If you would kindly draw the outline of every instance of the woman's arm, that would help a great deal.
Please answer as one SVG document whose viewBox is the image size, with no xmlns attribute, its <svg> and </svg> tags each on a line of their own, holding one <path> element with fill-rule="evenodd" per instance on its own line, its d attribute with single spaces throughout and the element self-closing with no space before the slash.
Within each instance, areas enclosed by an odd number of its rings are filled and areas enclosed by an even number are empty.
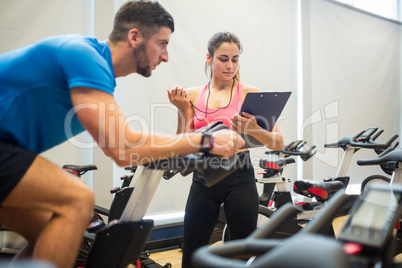
<svg viewBox="0 0 402 268">
<path fill-rule="evenodd" d="M 231 128 L 235 131 L 253 136 L 255 138 L 263 144 L 268 148 L 272 150 L 282 150 L 284 143 L 283 137 L 278 128 L 276 124 L 270 132 L 264 129 L 259 126 L 254 116 L 250 114 L 243 112 L 241 116 L 237 114 L 232 117 Z M 242 95 L 243 103 L 247 93 L 252 92 L 260 92 L 257 88 L 251 87 L 243 86 L 243 97 Z"/>
<path fill-rule="evenodd" d="M 256 120 L 254 116 L 250 114 L 243 112 L 241 116 L 237 114 L 232 117 L 232 129 L 235 131 L 253 136 L 255 138 L 265 146 L 272 150 L 282 150 L 284 143 L 282 135 L 278 128 L 276 124 L 270 132 L 262 128 L 258 125 Z"/>
<path fill-rule="evenodd" d="M 178 108 L 178 117 L 177 134 L 190 132 L 194 132 L 194 111 L 190 102 L 190 101 L 194 104 L 198 98 L 199 92 L 198 88 L 191 88 L 187 90 L 184 90 L 183 87 L 176 86 L 171 89 L 173 90 L 168 90 L 168 97 L 170 102 Z"/>
</svg>

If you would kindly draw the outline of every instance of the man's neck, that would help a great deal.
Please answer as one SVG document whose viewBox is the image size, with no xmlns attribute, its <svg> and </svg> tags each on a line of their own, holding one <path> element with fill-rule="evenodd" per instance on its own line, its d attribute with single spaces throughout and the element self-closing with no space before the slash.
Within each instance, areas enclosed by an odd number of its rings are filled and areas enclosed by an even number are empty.
<svg viewBox="0 0 402 268">
<path fill-rule="evenodd" d="M 127 43 L 123 42 L 114 43 L 109 40 L 107 40 L 111 53 L 111 55 L 113 67 L 115 78 L 126 76 L 132 73 L 135 73 L 136 71 L 134 67 L 135 65 L 135 60 L 133 56 L 132 58 L 132 51 L 128 45 Z"/>
</svg>

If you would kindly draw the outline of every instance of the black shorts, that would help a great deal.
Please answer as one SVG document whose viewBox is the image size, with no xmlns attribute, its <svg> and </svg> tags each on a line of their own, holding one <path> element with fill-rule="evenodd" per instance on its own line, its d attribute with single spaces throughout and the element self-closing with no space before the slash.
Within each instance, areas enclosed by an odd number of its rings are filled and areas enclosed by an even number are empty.
<svg viewBox="0 0 402 268">
<path fill-rule="evenodd" d="M 36 154 L 18 145 L 11 141 L 5 140 L 0 140 L 0 204 L 5 200 L 10 193 L 15 187 L 17 185 L 33 162 L 36 157 Z"/>
</svg>

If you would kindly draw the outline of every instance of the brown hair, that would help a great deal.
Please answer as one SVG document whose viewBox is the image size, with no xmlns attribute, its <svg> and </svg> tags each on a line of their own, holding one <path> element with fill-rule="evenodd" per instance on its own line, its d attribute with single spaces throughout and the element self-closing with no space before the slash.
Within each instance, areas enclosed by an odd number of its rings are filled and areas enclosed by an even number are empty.
<svg viewBox="0 0 402 268">
<path fill-rule="evenodd" d="M 239 49 L 239 51 L 241 54 L 243 49 L 242 47 L 239 38 L 234 34 L 230 32 L 225 30 L 226 31 L 221 31 L 216 33 L 212 36 L 208 42 L 208 51 L 209 55 L 213 58 L 214 54 L 215 51 L 219 48 L 222 43 L 233 43 L 237 45 Z M 234 78 L 238 81 L 240 81 L 240 76 L 239 69 Z M 207 75 L 208 64 L 206 62 L 205 67 L 205 71 Z M 212 73 L 211 71 L 211 75 L 212 77 Z"/>
</svg>

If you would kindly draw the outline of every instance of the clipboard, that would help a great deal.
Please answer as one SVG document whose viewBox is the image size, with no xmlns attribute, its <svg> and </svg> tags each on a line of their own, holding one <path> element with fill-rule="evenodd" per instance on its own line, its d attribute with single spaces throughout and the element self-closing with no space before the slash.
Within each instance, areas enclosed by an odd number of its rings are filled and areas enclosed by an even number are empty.
<svg viewBox="0 0 402 268">
<path fill-rule="evenodd" d="M 240 116 L 242 112 L 246 112 L 255 116 L 257 121 L 257 124 L 264 129 L 271 132 L 283 110 L 292 92 L 249 92 L 246 96 L 239 113 Z M 243 148 L 247 148 L 260 147 L 264 145 L 256 139 L 250 135 L 240 133 L 244 140 L 245 140 L 246 144 Z"/>
</svg>

